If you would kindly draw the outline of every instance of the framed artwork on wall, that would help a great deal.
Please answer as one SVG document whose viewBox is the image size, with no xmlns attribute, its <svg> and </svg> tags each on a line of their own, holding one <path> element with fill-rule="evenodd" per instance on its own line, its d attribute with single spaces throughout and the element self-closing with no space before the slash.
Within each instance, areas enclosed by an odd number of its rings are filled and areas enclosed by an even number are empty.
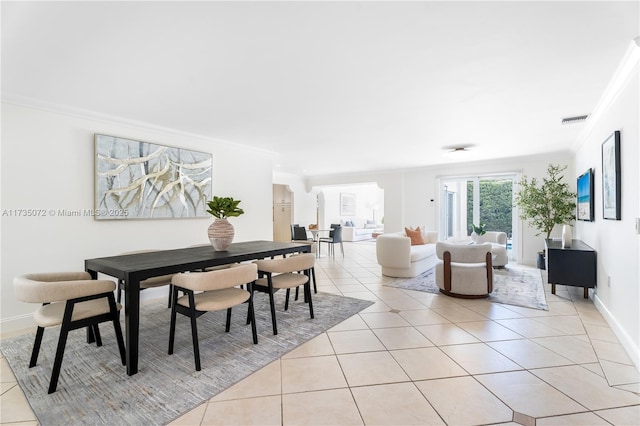
<svg viewBox="0 0 640 426">
<path fill-rule="evenodd" d="M 586 221 L 594 221 L 594 174 L 593 169 L 589 169 L 577 179 L 577 220 Z"/>
<path fill-rule="evenodd" d="M 352 193 L 340 193 L 340 216 L 355 216 L 356 212 L 356 195 Z"/>
<path fill-rule="evenodd" d="M 207 203 L 212 197 L 212 154 L 172 147 L 112 136 L 95 134 L 95 212 L 94 216 L 96 220 L 121 219 L 161 219 L 211 217 L 207 210 Z"/>
<path fill-rule="evenodd" d="M 621 170 L 620 147 L 620 132 L 616 131 L 604 141 L 602 145 L 602 180 L 603 202 L 603 219 L 621 220 Z"/>
</svg>

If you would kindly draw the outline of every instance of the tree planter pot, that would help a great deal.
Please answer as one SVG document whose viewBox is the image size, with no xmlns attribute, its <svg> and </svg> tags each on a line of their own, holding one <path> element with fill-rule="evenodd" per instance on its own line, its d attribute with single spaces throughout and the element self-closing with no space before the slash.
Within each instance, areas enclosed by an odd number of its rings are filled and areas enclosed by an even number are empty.
<svg viewBox="0 0 640 426">
<path fill-rule="evenodd" d="M 212 245 L 216 251 L 226 251 L 232 242 L 235 234 L 233 225 L 225 218 L 218 218 L 208 227 L 208 236 Z"/>
<path fill-rule="evenodd" d="M 538 252 L 537 263 L 537 267 L 540 269 L 544 270 L 546 269 L 545 260 L 545 253 L 543 252 Z"/>
</svg>

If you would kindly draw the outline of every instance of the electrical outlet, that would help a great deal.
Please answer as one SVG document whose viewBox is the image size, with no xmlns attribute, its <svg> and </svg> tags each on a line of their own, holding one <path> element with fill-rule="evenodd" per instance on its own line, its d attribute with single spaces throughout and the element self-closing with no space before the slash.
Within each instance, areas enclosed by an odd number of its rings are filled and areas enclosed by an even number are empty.
<svg viewBox="0 0 640 426">
<path fill-rule="evenodd" d="M 610 289 L 611 285 L 611 276 L 607 276 L 607 285 Z"/>
</svg>

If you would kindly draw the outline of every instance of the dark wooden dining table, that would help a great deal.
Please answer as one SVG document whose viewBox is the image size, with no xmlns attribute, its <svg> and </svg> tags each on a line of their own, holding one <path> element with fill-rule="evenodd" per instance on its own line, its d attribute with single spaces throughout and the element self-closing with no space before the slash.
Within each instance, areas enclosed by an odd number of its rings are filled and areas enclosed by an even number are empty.
<svg viewBox="0 0 640 426">
<path fill-rule="evenodd" d="M 190 271 L 196 271 L 211 267 L 284 255 L 292 253 L 305 252 L 311 252 L 310 244 L 266 241 L 246 241 L 232 244 L 227 251 L 215 251 L 212 246 L 205 245 L 185 248 L 121 255 L 89 259 L 85 259 L 85 270 L 91 275 L 93 279 L 97 279 L 99 272 L 119 279 L 124 282 L 125 302 L 125 326 L 126 368 L 128 376 L 138 373 L 139 355 L 140 295 L 140 281 L 153 277 Z"/>
</svg>

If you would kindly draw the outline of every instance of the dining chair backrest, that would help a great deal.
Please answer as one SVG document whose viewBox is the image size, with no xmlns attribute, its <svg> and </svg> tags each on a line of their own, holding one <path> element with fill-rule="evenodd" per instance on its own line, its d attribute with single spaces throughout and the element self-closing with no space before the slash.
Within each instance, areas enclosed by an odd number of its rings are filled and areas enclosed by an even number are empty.
<svg viewBox="0 0 640 426">
<path fill-rule="evenodd" d="M 293 226 L 293 236 L 292 240 L 302 241 L 306 241 L 308 240 L 306 228 L 299 226 Z"/>
<path fill-rule="evenodd" d="M 290 226 L 291 234 L 291 238 L 292 240 L 296 239 L 294 237 L 294 228 L 300 225 L 298 224 L 291 224 Z"/>
<path fill-rule="evenodd" d="M 330 233 L 330 237 L 332 238 L 334 243 L 341 243 L 342 241 L 342 227 L 340 226 L 335 227 Z"/>
</svg>

